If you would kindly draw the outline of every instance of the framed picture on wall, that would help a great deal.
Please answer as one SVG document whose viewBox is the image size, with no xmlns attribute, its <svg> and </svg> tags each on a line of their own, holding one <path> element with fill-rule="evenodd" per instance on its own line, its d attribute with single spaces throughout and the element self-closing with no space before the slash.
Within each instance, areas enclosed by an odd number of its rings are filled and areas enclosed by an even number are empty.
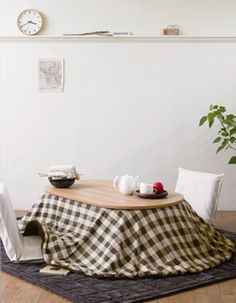
<svg viewBox="0 0 236 303">
<path fill-rule="evenodd" d="M 39 75 L 39 91 L 42 92 L 63 92 L 64 88 L 64 59 L 39 59 L 38 67 Z"/>
</svg>

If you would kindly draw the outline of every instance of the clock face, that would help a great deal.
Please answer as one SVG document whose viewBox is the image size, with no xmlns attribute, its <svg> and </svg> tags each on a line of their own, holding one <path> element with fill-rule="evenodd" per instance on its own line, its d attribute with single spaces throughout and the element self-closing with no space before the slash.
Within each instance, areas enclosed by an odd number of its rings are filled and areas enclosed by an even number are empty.
<svg viewBox="0 0 236 303">
<path fill-rule="evenodd" d="M 35 10 L 31 9 L 27 9 L 20 13 L 17 20 L 17 25 L 20 31 L 25 34 L 28 35 L 34 35 L 38 33 L 42 29 L 43 23 L 43 19 L 41 13 Z"/>
</svg>

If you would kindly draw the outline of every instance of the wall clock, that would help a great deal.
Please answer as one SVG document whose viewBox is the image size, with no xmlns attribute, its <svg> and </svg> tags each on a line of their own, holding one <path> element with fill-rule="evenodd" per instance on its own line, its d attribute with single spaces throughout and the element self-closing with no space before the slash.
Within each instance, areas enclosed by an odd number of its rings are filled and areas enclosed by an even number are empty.
<svg viewBox="0 0 236 303">
<path fill-rule="evenodd" d="M 17 19 L 17 25 L 20 31 L 25 34 L 28 35 L 34 35 L 38 33 L 39 33 L 43 26 L 43 18 L 42 14 L 38 11 L 33 9 L 26 9 L 20 13 Z"/>
</svg>

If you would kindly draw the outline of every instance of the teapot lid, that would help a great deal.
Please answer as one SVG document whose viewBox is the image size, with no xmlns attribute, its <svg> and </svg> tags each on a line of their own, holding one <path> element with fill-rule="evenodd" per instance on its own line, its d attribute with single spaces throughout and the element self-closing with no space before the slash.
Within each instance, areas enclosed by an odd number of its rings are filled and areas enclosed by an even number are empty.
<svg viewBox="0 0 236 303">
<path fill-rule="evenodd" d="M 133 177 L 131 176 L 126 173 L 123 177 L 124 177 L 128 178 Z"/>
<path fill-rule="evenodd" d="M 122 178 L 132 180 L 130 179 L 134 180 L 135 178 L 135 177 L 130 175 L 126 173 Z"/>
</svg>

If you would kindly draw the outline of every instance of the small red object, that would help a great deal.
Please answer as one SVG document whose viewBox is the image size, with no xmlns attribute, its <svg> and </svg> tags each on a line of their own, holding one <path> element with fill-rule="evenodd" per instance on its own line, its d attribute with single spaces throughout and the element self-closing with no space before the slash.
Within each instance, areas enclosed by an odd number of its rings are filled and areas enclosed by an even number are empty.
<svg viewBox="0 0 236 303">
<path fill-rule="evenodd" d="M 158 192 L 158 194 L 163 192 L 164 188 L 163 184 L 160 182 L 155 182 L 153 185 L 153 189 L 154 189 L 157 194 Z"/>
</svg>

